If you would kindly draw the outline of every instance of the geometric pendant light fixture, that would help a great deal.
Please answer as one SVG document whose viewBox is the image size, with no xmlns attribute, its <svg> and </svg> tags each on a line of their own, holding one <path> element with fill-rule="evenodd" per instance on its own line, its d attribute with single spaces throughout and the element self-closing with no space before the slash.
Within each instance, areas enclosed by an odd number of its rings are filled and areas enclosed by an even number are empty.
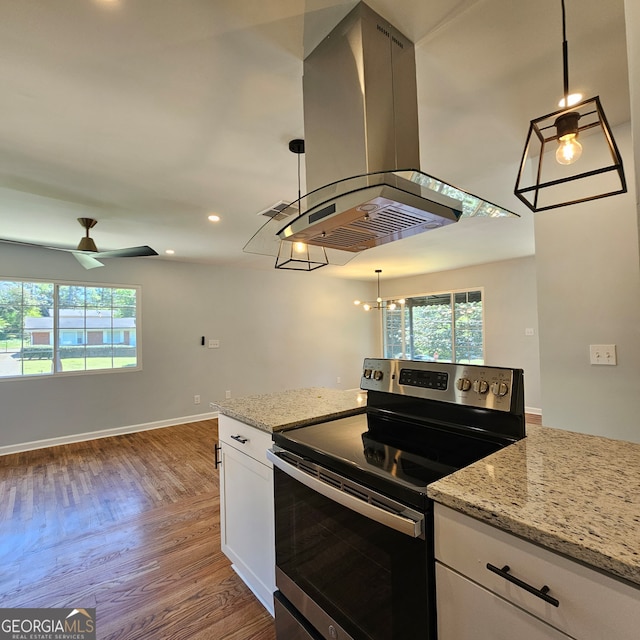
<svg viewBox="0 0 640 640">
<path fill-rule="evenodd" d="M 565 1 L 561 0 L 562 9 L 564 98 L 561 109 L 531 121 L 523 153 L 514 194 L 533 211 L 541 211 L 625 193 L 627 189 L 622 160 L 598 96 L 572 105 L 570 101 L 568 73 L 568 48 L 566 34 Z"/>
<path fill-rule="evenodd" d="M 302 271 L 312 271 L 329 264 L 328 258 L 324 247 L 312 245 L 301 242 L 294 242 L 286 240 L 281 240 L 275 264 L 275 269 L 282 269 Z M 298 209 L 301 200 L 300 159 L 301 154 L 303 154 L 305 149 L 304 140 L 300 139 L 294 139 L 289 142 L 289 150 L 297 155 L 298 161 Z"/>
</svg>

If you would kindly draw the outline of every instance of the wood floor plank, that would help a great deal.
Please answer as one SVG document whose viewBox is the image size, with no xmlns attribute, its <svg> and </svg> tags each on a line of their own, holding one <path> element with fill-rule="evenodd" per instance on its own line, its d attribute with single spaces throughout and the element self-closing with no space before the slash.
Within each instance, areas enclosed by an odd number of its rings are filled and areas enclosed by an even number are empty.
<svg viewBox="0 0 640 640">
<path fill-rule="evenodd" d="M 275 640 L 274 621 L 236 574 L 220 549 L 218 472 L 214 470 L 213 450 L 217 437 L 217 420 L 206 421 L 5 456 L 0 459 L 0 607 L 56 607 L 79 606 L 96 608 L 98 637 L 103 640 L 226 640 Z"/>
</svg>

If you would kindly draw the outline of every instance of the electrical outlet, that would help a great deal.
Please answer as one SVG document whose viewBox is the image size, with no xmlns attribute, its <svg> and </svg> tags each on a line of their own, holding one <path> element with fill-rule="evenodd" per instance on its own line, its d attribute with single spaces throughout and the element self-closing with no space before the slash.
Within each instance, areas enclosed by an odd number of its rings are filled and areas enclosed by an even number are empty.
<svg viewBox="0 0 640 640">
<path fill-rule="evenodd" d="M 336 379 L 336 383 L 339 384 L 341 383 L 341 378 L 339 375 Z"/>
<path fill-rule="evenodd" d="M 201 400 L 200 395 L 196 395 L 198 394 L 194 395 L 194 404 L 200 404 Z"/>
<path fill-rule="evenodd" d="M 225 393 L 225 397 L 226 399 L 230 399 L 231 397 L 231 392 L 230 390 L 226 390 Z"/>
<path fill-rule="evenodd" d="M 616 344 L 611 344 L 607 345 L 590 345 L 590 363 L 596 365 L 617 365 Z"/>
</svg>

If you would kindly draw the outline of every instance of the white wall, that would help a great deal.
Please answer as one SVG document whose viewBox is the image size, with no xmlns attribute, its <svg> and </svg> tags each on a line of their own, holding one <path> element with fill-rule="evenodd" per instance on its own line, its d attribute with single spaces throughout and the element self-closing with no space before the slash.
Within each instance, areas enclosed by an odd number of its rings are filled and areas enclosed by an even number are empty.
<svg viewBox="0 0 640 640">
<path fill-rule="evenodd" d="M 353 298 L 362 297 L 366 283 L 331 278 L 319 272 L 260 271 L 187 264 L 151 258 L 111 260 L 106 267 L 85 272 L 69 253 L 1 245 L 0 250 L 0 278 L 52 279 L 142 285 L 142 371 L 0 381 L 0 447 L 75 434 L 173 420 L 209 412 L 209 402 L 225 398 L 225 390 L 231 390 L 233 397 L 307 386 L 358 388 L 363 358 L 376 352 L 377 346 L 369 321 L 354 309 Z M 201 337 L 220 339 L 220 349 L 201 347 Z M 193 395 L 201 395 L 201 405 L 193 405 Z"/>
<path fill-rule="evenodd" d="M 384 281 L 383 290 L 385 297 L 413 296 L 428 293 L 480 287 L 484 288 L 485 338 L 485 361 L 487 365 L 523 368 L 525 376 L 525 404 L 529 410 L 537 411 L 541 408 L 540 385 L 540 369 L 538 343 L 538 326 L 536 296 L 536 274 L 534 257 L 523 258 L 480 265 L 468 268 Z M 525 328 L 533 328 L 534 336 L 525 336 Z"/>
<path fill-rule="evenodd" d="M 633 153 L 629 125 L 615 129 L 614 134 L 624 161 L 630 193 L 596 201 L 535 214 L 535 230 L 540 339 L 543 421 L 549 426 L 640 442 L 640 264 Z M 618 366 L 594 366 L 589 361 L 589 344 L 616 344 L 618 352 Z"/>
</svg>

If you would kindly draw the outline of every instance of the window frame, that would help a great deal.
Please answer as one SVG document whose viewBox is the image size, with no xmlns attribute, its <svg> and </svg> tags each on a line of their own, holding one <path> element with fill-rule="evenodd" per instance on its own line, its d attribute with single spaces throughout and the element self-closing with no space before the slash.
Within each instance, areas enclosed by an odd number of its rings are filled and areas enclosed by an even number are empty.
<svg viewBox="0 0 640 640">
<path fill-rule="evenodd" d="M 59 325 L 60 313 L 59 287 L 76 287 L 112 289 L 126 289 L 135 291 L 135 313 L 134 317 L 136 365 L 112 368 L 89 369 L 89 368 L 65 371 L 53 371 L 46 373 L 40 373 L 0 376 L 0 383 L 6 381 L 57 379 L 64 377 L 88 375 L 136 372 L 142 370 L 142 338 L 141 334 L 142 320 L 142 285 L 52 279 L 16 277 L 0 275 L 0 282 L 47 284 L 53 285 L 53 299 L 52 304 L 54 311 L 52 319 L 51 335 L 52 339 L 51 347 L 55 358 L 56 350 L 63 346 L 75 346 L 60 342 L 61 329 Z M 22 301 L 22 343 L 24 348 L 24 313 L 25 305 Z M 84 306 L 85 315 L 80 316 L 86 323 L 86 315 L 87 305 Z M 108 331 L 113 333 L 113 326 Z M 87 330 L 85 326 L 84 332 L 85 336 Z M 114 310 L 112 305 L 109 309 Z M 86 342 L 84 346 L 89 346 Z"/>
<path fill-rule="evenodd" d="M 467 294 L 475 292 L 479 292 L 481 297 L 482 307 L 481 319 L 482 325 L 482 361 L 486 363 L 486 335 L 485 322 L 486 304 L 484 287 L 479 286 L 454 289 L 442 290 L 433 292 L 391 297 L 384 298 L 386 303 L 400 299 L 408 300 L 422 298 L 442 296 L 450 295 L 451 326 L 451 332 L 452 340 L 451 342 L 452 354 L 455 355 L 456 343 L 455 339 L 456 333 L 455 300 L 456 294 L 462 293 Z M 411 341 L 406 338 L 411 329 L 407 326 L 404 312 L 400 315 L 401 321 L 401 355 L 400 359 L 408 359 L 407 352 Z M 394 357 L 393 355 L 388 355 L 387 326 L 387 309 L 386 306 L 381 315 L 381 348 L 385 358 Z M 399 308 L 406 309 L 406 303 Z M 441 360 L 444 362 L 450 362 L 447 360 Z"/>
</svg>

